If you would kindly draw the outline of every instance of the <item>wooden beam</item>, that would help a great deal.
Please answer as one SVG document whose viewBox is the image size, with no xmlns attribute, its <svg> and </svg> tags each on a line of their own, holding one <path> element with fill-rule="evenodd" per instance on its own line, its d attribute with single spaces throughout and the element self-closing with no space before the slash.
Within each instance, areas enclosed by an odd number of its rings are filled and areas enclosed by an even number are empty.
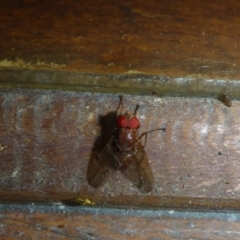
<svg viewBox="0 0 240 240">
<path fill-rule="evenodd" d="M 2 3 L 1 7 L 2 13 L 0 17 L 0 32 L 5 33 L 1 35 L 0 48 L 0 64 L 1 68 L 42 69 L 77 71 L 82 73 L 127 74 L 136 73 L 172 77 L 183 77 L 196 75 L 204 78 L 217 79 L 239 80 L 239 69 L 240 63 L 238 51 L 240 38 L 239 27 L 240 18 L 239 14 L 240 4 L 237 0 L 229 0 L 227 4 L 224 0 L 215 2 L 192 0 L 194 1 L 184 1 L 177 5 L 175 1 L 166 2 L 137 0 L 130 1 L 125 0 L 114 2 L 108 0 L 97 2 L 93 1 L 80 2 L 72 0 L 66 1 L 61 0 L 53 2 L 45 0 L 38 3 L 34 1 L 15 1 Z"/>
<path fill-rule="evenodd" d="M 108 117 L 111 112 L 115 111 L 119 101 L 117 95 L 70 92 L 60 92 L 37 90 L 17 90 L 12 92 L 0 91 L 0 114 L 1 118 L 0 133 L 0 143 L 2 147 L 0 154 L 1 159 L 0 178 L 0 198 L 4 200 L 39 201 L 66 200 L 80 196 L 86 198 L 90 198 L 99 205 L 156 207 L 163 206 L 218 208 L 239 208 L 239 203 L 233 199 L 239 199 L 239 174 L 238 159 L 239 151 L 238 136 L 238 119 L 239 105 L 237 101 L 233 101 L 232 108 L 227 107 L 218 100 L 189 98 L 158 98 L 154 96 L 134 96 L 124 95 L 124 105 L 127 110 L 133 111 L 138 102 L 140 106 L 138 117 L 141 123 L 140 133 L 160 127 L 166 127 L 166 132 L 157 131 L 149 134 L 145 149 L 149 158 L 155 181 L 154 190 L 149 194 L 142 194 L 126 179 L 118 171 L 114 171 L 105 185 L 99 189 L 95 189 L 88 185 L 86 178 L 90 156 L 95 140 L 106 133 L 103 143 L 103 147 L 111 133 L 107 132 L 101 133 L 101 127 L 98 122 L 100 116 L 108 125 L 114 120 Z"/>
<path fill-rule="evenodd" d="M 159 210 L 149 211 L 143 210 L 139 211 L 128 209 L 124 210 L 116 209 L 76 207 L 67 207 L 62 205 L 42 206 L 29 204 L 20 207 L 15 205 L 0 205 L 1 219 L 1 236 L 7 238 L 34 238 L 40 235 L 45 239 L 53 238 L 70 239 L 74 238 L 83 239 L 182 239 L 231 239 L 235 240 L 239 239 L 240 216 L 238 212 L 227 213 L 215 212 L 185 212 L 170 210 Z"/>
</svg>

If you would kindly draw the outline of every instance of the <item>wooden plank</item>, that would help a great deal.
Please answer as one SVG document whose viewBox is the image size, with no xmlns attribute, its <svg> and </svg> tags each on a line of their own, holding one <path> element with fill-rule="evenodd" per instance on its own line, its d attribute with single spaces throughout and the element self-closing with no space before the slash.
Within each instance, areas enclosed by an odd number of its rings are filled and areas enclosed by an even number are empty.
<svg viewBox="0 0 240 240">
<path fill-rule="evenodd" d="M 113 209 L 81 208 L 72 208 L 60 205 L 58 206 L 42 206 L 26 205 L 19 208 L 12 206 L 1 206 L 0 223 L 1 221 L 0 236 L 5 239 L 21 238 L 28 239 L 60 239 L 149 239 L 231 239 L 235 240 L 239 239 L 240 234 L 239 230 L 240 224 L 239 220 L 240 218 L 239 213 L 234 212 L 230 213 L 182 212 L 172 210 L 138 211 Z"/>
<path fill-rule="evenodd" d="M 109 0 L 95 2 L 91 1 L 82 2 L 72 0 L 66 1 L 62 0 L 53 2 L 46 0 L 40 2 L 30 0 L 26 1 L 14 1 L 2 2 L 1 7 L 2 13 L 0 17 L 1 24 L 0 29 L 2 33 L 0 44 L 0 66 L 4 68 L 17 69 L 45 69 L 96 73 L 109 74 L 129 74 L 136 73 L 172 77 L 181 77 L 194 76 L 212 79 L 239 80 L 239 71 L 240 61 L 238 52 L 240 35 L 239 30 L 239 24 L 240 18 L 239 14 L 240 4 L 238 0 L 229 0 L 227 3 L 223 0 L 213 2 L 196 0 L 190 1 L 182 1 L 178 4 L 174 1 L 161 2 L 155 1 L 134 0 L 130 2 L 126 0 L 113 2 Z"/>
<path fill-rule="evenodd" d="M 110 125 L 112 120 L 109 115 L 118 106 L 118 99 L 117 95 L 70 92 L 58 92 L 38 90 L 0 91 L 0 143 L 3 148 L 0 153 L 1 162 L 0 175 L 0 200 L 15 201 L 61 201 L 80 196 L 84 198 L 89 198 L 99 205 L 142 207 L 159 207 L 163 206 L 188 207 L 239 209 L 239 166 L 238 162 L 239 152 L 238 140 L 239 136 L 239 102 L 234 100 L 230 109 L 218 100 L 190 98 L 158 98 L 154 96 L 124 96 L 124 104 L 127 110 L 133 111 L 136 104 L 140 103 L 139 116 L 141 124 L 140 133 L 160 127 L 166 127 L 166 133 L 158 131 L 148 135 L 146 149 L 155 180 L 154 190 L 149 194 L 143 194 L 118 172 L 114 172 L 104 186 L 98 189 L 91 188 L 86 179 L 90 155 L 95 141 L 101 134 L 101 127 L 98 123 L 99 115 Z M 104 132 L 106 139 L 110 132 Z"/>
<path fill-rule="evenodd" d="M 21 203 L 21 205 L 0 205 L 0 236 L 6 239 L 18 238 L 67 239 L 77 238 L 86 239 L 127 239 L 239 239 L 239 213 L 233 212 L 188 211 L 188 209 L 239 209 L 239 169 L 238 165 L 239 143 L 239 101 L 239 67 L 238 47 L 239 37 L 239 1 L 231 0 L 226 3 L 222 0 L 212 3 L 208 1 L 182 1 L 180 5 L 173 1 L 164 2 L 152 1 L 95 1 L 80 2 L 72 0 L 51 2 L 46 0 L 40 2 L 28 0 L 1 2 L 1 22 L 0 59 L 0 201 Z M 139 116 L 141 123 L 140 133 L 158 127 L 167 127 L 167 132 L 156 132 L 149 134 L 146 148 L 155 180 L 154 190 L 148 194 L 143 194 L 118 172 L 111 176 L 103 187 L 96 189 L 90 187 L 86 179 L 92 148 L 102 129 L 98 122 L 101 114 L 107 124 L 112 121 L 108 114 L 116 108 L 118 101 L 117 95 L 99 94 L 93 92 L 124 93 L 124 103 L 131 111 L 138 102 L 141 106 Z M 224 91 L 232 98 L 232 107 L 228 108 L 217 99 Z M 61 202 L 52 206 L 22 204 L 28 202 Z M 159 96 L 204 96 L 213 98 L 172 98 Z M 67 206 L 74 204 L 97 204 L 93 208 L 73 207 Z M 54 89 L 52 91 L 12 89 L 13 87 Z M 132 208 L 153 208 L 155 211 L 131 211 Z M 127 210 L 101 208 L 104 206 L 121 207 Z M 104 142 L 109 136 L 104 129 Z M 74 91 L 56 92 L 56 89 Z M 168 208 L 168 210 L 156 210 L 160 208 Z"/>
<path fill-rule="evenodd" d="M 124 94 L 147 95 L 153 95 L 161 97 L 165 96 L 200 97 L 208 97 L 216 99 L 222 96 L 223 92 L 227 93 L 233 99 L 240 99 L 239 95 L 240 87 L 240 82 L 236 79 L 230 81 L 227 79 L 207 79 L 200 76 L 180 77 L 173 78 L 166 76 L 153 76 L 141 74 L 111 74 L 113 75 L 106 74 L 78 73 L 74 72 L 52 71 L 42 70 L 36 71 L 19 69 L 15 70 L 4 70 L 0 71 L 0 88 L 3 89 L 22 88 L 35 89 L 70 90 L 74 91 L 91 92 L 112 93 L 119 94 L 126 93 Z"/>
</svg>

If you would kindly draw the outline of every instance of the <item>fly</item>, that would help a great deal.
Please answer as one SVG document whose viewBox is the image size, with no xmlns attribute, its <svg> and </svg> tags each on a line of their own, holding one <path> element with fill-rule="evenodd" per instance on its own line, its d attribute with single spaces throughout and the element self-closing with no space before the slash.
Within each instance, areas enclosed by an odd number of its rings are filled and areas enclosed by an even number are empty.
<svg viewBox="0 0 240 240">
<path fill-rule="evenodd" d="M 224 92 L 220 93 L 218 96 L 218 100 L 222 102 L 225 106 L 230 107 L 232 106 L 232 101 L 228 94 L 227 94 Z"/>
<path fill-rule="evenodd" d="M 231 107 L 232 106 L 232 102 L 230 98 L 227 94 L 223 92 L 222 95 L 222 101 L 227 107 Z"/>
<path fill-rule="evenodd" d="M 92 154 L 90 161 L 91 162 L 95 161 L 96 163 L 92 170 L 90 175 L 88 175 L 88 181 L 90 185 L 96 188 L 100 187 L 106 179 L 109 172 L 111 168 L 117 170 L 121 171 L 124 176 L 132 182 L 132 184 L 145 193 L 152 191 L 154 183 L 154 179 L 147 155 L 141 142 L 141 138 L 145 136 L 145 144 L 146 142 L 146 138 L 148 133 L 153 131 L 160 130 L 164 131 L 167 129 L 163 128 L 155 129 L 144 133 L 138 136 L 138 130 L 140 126 L 139 120 L 137 117 L 137 113 L 139 106 L 137 103 L 134 113 L 131 113 L 127 111 L 122 115 L 123 103 L 123 99 L 121 95 L 119 98 L 120 100 L 119 105 L 116 111 L 115 128 L 108 142 L 98 157 L 97 154 Z"/>
</svg>

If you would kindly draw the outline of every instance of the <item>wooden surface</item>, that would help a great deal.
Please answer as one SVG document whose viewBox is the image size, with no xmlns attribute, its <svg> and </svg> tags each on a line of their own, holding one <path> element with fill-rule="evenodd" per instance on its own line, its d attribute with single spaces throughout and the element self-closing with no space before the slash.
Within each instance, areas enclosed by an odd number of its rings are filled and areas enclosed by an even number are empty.
<svg viewBox="0 0 240 240">
<path fill-rule="evenodd" d="M 229 210 L 239 210 L 240 184 L 239 175 L 239 94 L 240 90 L 239 73 L 240 60 L 238 52 L 240 36 L 239 27 L 240 2 L 236 0 L 224 1 L 169 1 L 78 1 L 20 0 L 16 1 L 1 1 L 0 8 L 0 160 L 0 201 L 7 203 L 0 206 L 0 235 L 2 239 L 30 238 L 51 239 L 70 239 L 74 238 L 91 239 L 239 239 L 239 215 Z M 86 180 L 90 155 L 95 142 L 102 130 L 98 122 L 101 115 L 108 122 L 108 114 L 117 108 L 119 93 L 124 95 L 124 105 L 132 111 L 138 102 L 141 106 L 139 113 L 141 124 L 140 133 L 159 127 L 167 127 L 167 132 L 149 133 L 145 149 L 149 158 L 155 181 L 154 190 L 148 194 L 142 194 L 117 171 L 102 188 L 94 189 L 89 186 Z M 218 100 L 225 91 L 232 100 L 232 107 L 228 107 Z M 50 211 L 43 202 L 59 202 Z M 37 202 L 41 205 L 25 205 L 24 202 Z M 74 206 L 79 205 L 89 204 L 94 208 Z M 143 209 L 155 209 L 150 214 Z M 127 214 L 133 208 L 139 209 Z M 10 202 L 21 204 L 17 207 Z M 117 211 L 117 207 L 126 209 Z M 52 89 L 47 91 L 35 89 Z"/>
<path fill-rule="evenodd" d="M 142 94 L 149 94 L 154 90 L 157 95 L 188 96 L 215 96 L 222 91 L 226 91 L 234 98 L 239 98 L 239 69 L 240 63 L 238 52 L 240 36 L 239 25 L 240 18 L 239 14 L 240 4 L 237 0 L 230 0 L 227 4 L 222 0 L 212 2 L 195 0 L 178 3 L 174 1 L 124 1 L 119 2 L 105 1 L 88 1 L 84 2 L 71 0 L 67 1 L 21 1 L 2 1 L 0 21 L 4 23 L 0 27 L 1 36 L 0 47 L 0 86 L 10 86 L 37 88 L 79 89 L 83 91 L 102 92 L 124 92 Z"/>
<path fill-rule="evenodd" d="M 213 77 L 218 78 L 226 77 L 233 78 L 239 77 L 239 69 L 240 63 L 238 52 L 240 35 L 239 30 L 239 15 L 240 3 L 235 0 L 231 0 L 227 3 L 223 0 L 213 2 L 196 0 L 177 3 L 173 0 L 161 2 L 157 1 L 98 1 L 88 1 L 84 2 L 71 0 L 65 1 L 20 1 L 2 1 L 0 21 L 2 22 L 0 29 L 2 33 L 0 44 L 1 59 L 13 60 L 17 57 L 38 68 L 50 67 L 51 62 L 60 65 L 63 69 L 95 73 L 121 73 L 142 72 L 155 75 L 176 76 L 185 76 L 191 74 L 208 74 Z M 46 61 L 45 65 L 40 63 Z M 39 61 L 39 65 L 35 64 Z"/>
<path fill-rule="evenodd" d="M 102 129 L 98 122 L 100 115 L 107 125 L 111 124 L 109 114 L 117 109 L 118 101 L 118 95 L 80 93 L 74 92 L 57 92 L 37 90 L 18 90 L 9 92 L 2 91 L 0 96 L 1 102 L 0 106 L 1 126 L 0 130 L 2 150 L 1 155 L 0 191 L 2 200 L 29 200 L 42 201 L 65 200 L 79 196 L 90 198 L 99 205 L 156 207 L 163 206 L 216 208 L 239 208 L 238 200 L 240 195 L 239 188 L 239 166 L 238 162 L 239 150 L 238 140 L 239 136 L 239 102 L 234 100 L 231 109 L 218 100 L 193 98 L 162 98 L 124 95 L 124 105 L 126 110 L 133 111 L 136 104 L 140 103 L 139 116 L 141 124 L 139 134 L 160 127 L 166 127 L 166 132 L 153 132 L 148 135 L 146 148 L 155 180 L 154 190 L 149 194 L 143 194 L 133 187 L 129 181 L 118 172 L 114 172 L 104 186 L 96 190 L 88 185 L 86 177 L 91 152 L 95 141 L 101 134 Z"/>
<path fill-rule="evenodd" d="M 217 213 L 195 212 L 184 212 L 171 210 L 145 211 L 134 211 L 129 209 L 125 210 L 85 208 L 72 208 L 60 205 L 50 206 L 42 206 L 28 205 L 21 208 L 14 206 L 8 206 L 0 205 L 0 218 L 1 224 L 0 235 L 2 239 L 98 239 L 102 240 L 109 239 L 176 239 L 215 239 L 220 240 L 227 239 L 238 240 L 240 235 L 239 229 L 240 225 L 240 218 L 239 213 Z"/>
</svg>

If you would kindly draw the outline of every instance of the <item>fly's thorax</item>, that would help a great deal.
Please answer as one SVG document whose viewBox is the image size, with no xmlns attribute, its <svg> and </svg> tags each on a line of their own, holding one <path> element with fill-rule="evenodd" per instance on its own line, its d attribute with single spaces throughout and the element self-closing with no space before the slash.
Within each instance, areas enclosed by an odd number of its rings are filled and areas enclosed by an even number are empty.
<svg viewBox="0 0 240 240">
<path fill-rule="evenodd" d="M 138 129 L 123 128 L 119 128 L 118 135 L 116 140 L 118 145 L 121 150 L 125 151 L 130 150 L 134 147 L 138 139 L 137 130 Z"/>
</svg>

